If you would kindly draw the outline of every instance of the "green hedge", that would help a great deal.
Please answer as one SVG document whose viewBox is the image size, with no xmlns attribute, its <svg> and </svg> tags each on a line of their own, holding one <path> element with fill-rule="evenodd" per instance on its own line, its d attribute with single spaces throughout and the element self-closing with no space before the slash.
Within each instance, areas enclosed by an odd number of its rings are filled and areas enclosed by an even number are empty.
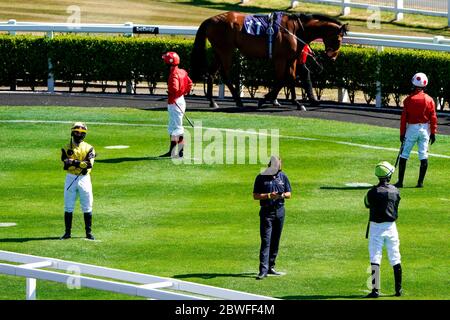
<svg viewBox="0 0 450 320">
<path fill-rule="evenodd" d="M 108 83 L 116 83 L 119 93 L 125 81 L 132 80 L 135 85 L 142 82 L 148 83 L 149 92 L 153 93 L 157 82 L 166 81 L 167 69 L 161 61 L 161 54 L 167 51 L 175 51 L 180 55 L 183 68 L 189 70 L 190 54 L 194 40 L 189 40 L 171 37 L 155 37 L 143 38 L 84 36 L 58 36 L 52 39 L 30 36 L 16 36 L 2 35 L 0 39 L 0 85 L 13 87 L 19 79 L 34 90 L 35 85 L 45 83 L 48 75 L 48 59 L 52 60 L 54 79 L 66 82 L 71 91 L 75 81 L 82 81 L 85 91 L 93 81 L 102 83 L 104 91 Z M 362 91 L 369 104 L 375 99 L 377 79 L 382 82 L 383 101 L 386 105 L 394 102 L 398 107 L 402 95 L 406 94 L 411 90 L 410 77 L 418 71 L 426 73 L 430 79 L 429 94 L 450 101 L 450 54 L 446 53 L 415 50 L 386 49 L 379 54 L 375 49 L 357 46 L 343 46 L 336 63 L 324 62 L 324 69 L 322 73 L 314 72 L 312 78 L 318 95 L 326 88 L 346 88 L 353 103 L 355 91 Z M 235 83 L 239 80 L 253 97 L 259 88 L 269 88 L 273 81 L 273 68 L 269 60 L 253 59 L 245 59 L 236 54 L 232 79 Z M 314 44 L 312 49 L 319 50 L 324 49 L 322 44 Z"/>
</svg>

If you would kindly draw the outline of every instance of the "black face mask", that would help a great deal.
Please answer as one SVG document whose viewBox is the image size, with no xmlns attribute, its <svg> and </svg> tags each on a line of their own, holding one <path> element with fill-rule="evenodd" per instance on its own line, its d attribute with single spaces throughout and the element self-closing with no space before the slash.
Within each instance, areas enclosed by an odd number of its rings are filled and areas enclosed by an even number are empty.
<svg viewBox="0 0 450 320">
<path fill-rule="evenodd" d="M 83 141 L 86 135 L 86 133 L 80 133 L 72 132 L 72 136 L 75 143 L 78 144 Z"/>
</svg>

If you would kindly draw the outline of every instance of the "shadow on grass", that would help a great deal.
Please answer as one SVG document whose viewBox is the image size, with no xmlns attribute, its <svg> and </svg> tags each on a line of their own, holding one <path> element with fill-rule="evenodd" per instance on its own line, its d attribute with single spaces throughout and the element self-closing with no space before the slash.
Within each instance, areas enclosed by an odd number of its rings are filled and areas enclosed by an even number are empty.
<svg viewBox="0 0 450 320">
<path fill-rule="evenodd" d="M 210 279 L 218 277 L 232 277 L 251 278 L 255 278 L 257 274 L 258 273 L 198 273 L 194 274 L 188 274 L 174 275 L 173 278 L 178 279 L 197 278 L 206 279 Z"/>
<path fill-rule="evenodd" d="M 125 157 L 117 158 L 105 159 L 101 159 L 94 161 L 97 163 L 105 163 L 112 164 L 124 162 L 129 162 L 142 161 L 153 160 L 151 161 L 158 160 L 168 160 L 172 159 L 169 157 L 165 157 L 165 158 L 154 156 L 156 157 Z"/>
<path fill-rule="evenodd" d="M 182 4 L 191 6 L 193 5 L 210 9 L 214 9 L 224 11 L 236 11 L 244 13 L 256 13 L 260 14 L 266 12 L 276 11 L 269 8 L 262 8 L 258 6 L 246 5 L 244 6 L 240 5 L 240 2 L 236 2 L 235 4 L 229 3 L 220 3 L 214 1 L 202 0 L 195 0 L 191 1 L 180 2 L 177 4 Z M 290 7 L 286 5 L 285 9 L 277 9 L 277 11 L 288 11 Z"/>
<path fill-rule="evenodd" d="M 278 298 L 288 300 L 316 300 L 337 299 L 360 299 L 367 300 L 364 295 L 298 295 L 294 296 L 286 296 L 276 297 Z"/>
<path fill-rule="evenodd" d="M 6 238 L 0 239 L 0 242 L 18 242 L 20 243 L 32 241 L 37 241 L 54 240 L 58 240 L 61 238 L 57 237 L 37 237 L 33 238 Z"/>
<path fill-rule="evenodd" d="M 365 189 L 369 189 L 373 187 L 371 186 L 335 186 L 321 186 L 320 189 L 331 190 L 352 190 Z"/>
</svg>

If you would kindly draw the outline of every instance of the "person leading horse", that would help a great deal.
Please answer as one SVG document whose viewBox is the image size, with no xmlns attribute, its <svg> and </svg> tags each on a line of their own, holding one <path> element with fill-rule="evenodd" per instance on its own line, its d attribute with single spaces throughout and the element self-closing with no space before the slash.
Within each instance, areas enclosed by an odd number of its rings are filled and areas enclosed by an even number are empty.
<svg viewBox="0 0 450 320">
<path fill-rule="evenodd" d="M 277 17 L 272 22 L 272 31 L 277 30 L 272 34 L 267 31 L 268 37 L 260 36 L 255 36 L 261 29 L 261 25 L 256 24 L 249 24 L 257 30 L 252 35 L 249 31 L 248 15 L 237 12 L 227 12 L 207 19 L 200 25 L 196 35 L 191 58 L 191 73 L 194 81 L 202 80 L 202 76 L 207 76 L 207 89 L 206 96 L 210 102 L 210 106 L 214 108 L 218 107 L 212 96 L 212 87 L 214 74 L 220 69 L 222 76 L 234 99 L 237 107 L 242 108 L 243 104 L 238 91 L 232 83 L 230 76 L 233 52 L 237 48 L 244 57 L 251 58 L 268 58 L 273 60 L 275 72 L 275 86 L 259 101 L 258 106 L 275 102 L 279 92 L 283 86 L 290 85 L 295 82 L 297 60 L 304 46 L 317 39 L 322 39 L 325 47 L 325 54 L 330 59 L 335 60 L 338 54 L 343 37 L 348 32 L 348 25 L 342 23 L 335 19 L 320 15 L 313 15 L 277 13 Z M 214 58 L 211 64 L 207 66 L 206 47 L 206 38 L 211 44 Z M 292 103 L 300 109 L 302 105 L 296 99 L 295 94 L 292 99 Z"/>
</svg>

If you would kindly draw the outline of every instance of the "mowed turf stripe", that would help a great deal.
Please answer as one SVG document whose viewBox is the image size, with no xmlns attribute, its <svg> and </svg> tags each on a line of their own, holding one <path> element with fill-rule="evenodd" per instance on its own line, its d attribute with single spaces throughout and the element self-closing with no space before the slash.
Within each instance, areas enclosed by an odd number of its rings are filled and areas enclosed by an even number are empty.
<svg viewBox="0 0 450 320">
<path fill-rule="evenodd" d="M 285 135 L 278 135 L 273 136 L 286 139 L 291 139 L 322 142 L 339 144 L 344 145 L 362 148 L 371 149 L 391 151 L 398 152 L 400 149 L 393 148 L 370 145 L 353 143 L 344 141 L 338 141 L 315 138 L 304 137 Z M 152 127 L 167 127 L 167 125 L 157 124 L 145 124 L 129 123 L 107 122 L 89 122 L 89 124 L 99 125 L 118 126 Z M 52 120 L 28 120 L 19 119 L 15 120 L 0 120 L 0 123 L 49 123 L 72 124 L 74 121 Z M 248 134 L 253 135 L 272 136 L 272 135 L 265 133 L 242 130 L 238 129 L 222 128 L 206 127 L 202 127 L 202 129 L 209 130 L 218 130 L 226 132 L 230 132 Z M 450 159 L 450 156 L 441 154 L 429 153 L 429 155 L 434 157 Z M 411 151 L 411 153 L 418 154 L 418 151 Z"/>
</svg>

